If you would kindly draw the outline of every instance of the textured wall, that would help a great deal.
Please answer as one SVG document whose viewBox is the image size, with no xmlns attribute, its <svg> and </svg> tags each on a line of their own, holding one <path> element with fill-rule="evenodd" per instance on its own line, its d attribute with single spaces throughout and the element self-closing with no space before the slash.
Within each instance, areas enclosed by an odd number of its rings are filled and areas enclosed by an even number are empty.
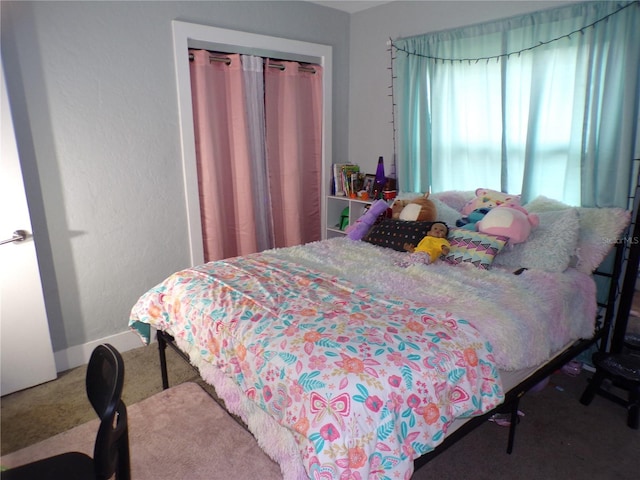
<svg viewBox="0 0 640 480">
<path fill-rule="evenodd" d="M 344 156 L 347 149 L 347 123 L 349 14 L 333 9 L 297 2 L 1 2 L 1 35 L 2 53 L 38 253 L 54 351 L 58 351 L 126 331 L 130 308 L 140 295 L 174 271 L 188 266 L 189 256 L 181 158 L 171 24 L 173 19 L 333 46 L 334 150 Z"/>
</svg>

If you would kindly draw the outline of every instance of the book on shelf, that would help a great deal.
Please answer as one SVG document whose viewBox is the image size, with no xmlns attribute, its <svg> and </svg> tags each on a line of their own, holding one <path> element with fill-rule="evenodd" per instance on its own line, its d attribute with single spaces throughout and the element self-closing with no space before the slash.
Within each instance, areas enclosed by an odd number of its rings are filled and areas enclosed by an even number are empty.
<svg viewBox="0 0 640 480">
<path fill-rule="evenodd" d="M 358 165 L 345 163 L 346 164 L 333 164 L 333 175 L 335 196 L 348 196 L 352 193 L 357 193 L 358 188 L 360 168 Z"/>
</svg>

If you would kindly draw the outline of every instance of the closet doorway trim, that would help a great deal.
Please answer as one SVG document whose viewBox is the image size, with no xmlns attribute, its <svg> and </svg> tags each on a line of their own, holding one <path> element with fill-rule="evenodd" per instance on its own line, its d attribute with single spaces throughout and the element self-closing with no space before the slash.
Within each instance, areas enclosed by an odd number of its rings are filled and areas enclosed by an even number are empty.
<svg viewBox="0 0 640 480">
<path fill-rule="evenodd" d="M 188 53 L 188 48 L 195 48 L 228 53 L 239 53 L 322 65 L 324 71 L 323 82 L 322 151 L 321 216 L 321 232 L 326 231 L 326 217 L 324 207 L 329 181 L 327 165 L 331 165 L 332 138 L 331 133 L 332 95 L 331 85 L 332 79 L 332 47 L 330 46 L 219 28 L 174 20 L 172 24 L 175 68 L 176 74 L 183 171 L 188 228 L 191 267 L 204 262 L 197 175 L 191 90 Z"/>
</svg>

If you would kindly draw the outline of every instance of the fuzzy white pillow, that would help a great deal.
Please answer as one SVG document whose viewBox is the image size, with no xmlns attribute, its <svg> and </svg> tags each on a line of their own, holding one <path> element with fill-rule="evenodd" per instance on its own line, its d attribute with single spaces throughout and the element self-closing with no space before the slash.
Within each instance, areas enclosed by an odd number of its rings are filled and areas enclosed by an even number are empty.
<svg viewBox="0 0 640 480">
<path fill-rule="evenodd" d="M 438 199 L 439 200 L 448 206 L 461 213 L 463 207 L 472 199 L 476 196 L 475 191 L 461 191 L 449 190 L 451 191 L 446 191 L 434 193 L 431 194 L 429 198 L 433 200 Z"/>
<path fill-rule="evenodd" d="M 437 213 L 437 220 L 444 222 L 451 228 L 456 226 L 456 221 L 461 218 L 462 218 L 462 214 L 458 211 L 449 206 L 442 201 L 437 198 L 433 198 L 429 197 L 436 207 Z"/>
<path fill-rule="evenodd" d="M 575 208 L 570 208 L 564 210 L 538 213 L 540 221 L 539 226 L 533 230 L 526 242 L 509 246 L 501 251 L 494 260 L 494 265 L 511 268 L 525 267 L 530 269 L 543 270 L 551 272 L 562 272 L 567 269 L 577 246 L 579 234 L 579 223 L 578 214 Z"/>
<path fill-rule="evenodd" d="M 591 274 L 605 258 L 626 227 L 629 225 L 631 213 L 623 208 L 598 208 L 576 207 L 580 227 L 578 240 L 575 254 L 577 258 L 576 269 L 585 273 Z M 561 202 L 543 196 L 539 196 L 524 207 L 530 212 L 539 213 L 553 211 L 560 211 L 573 208 Z"/>
<path fill-rule="evenodd" d="M 631 216 L 630 212 L 621 208 L 579 208 L 580 234 L 577 251 L 577 269 L 586 273 L 592 273 L 606 257 L 624 230 L 629 225 Z"/>
</svg>

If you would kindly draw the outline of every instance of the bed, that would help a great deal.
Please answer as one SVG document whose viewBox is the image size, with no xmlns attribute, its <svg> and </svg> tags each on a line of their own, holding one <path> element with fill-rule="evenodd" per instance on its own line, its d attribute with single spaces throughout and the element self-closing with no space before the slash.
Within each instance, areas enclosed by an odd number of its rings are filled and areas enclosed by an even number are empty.
<svg viewBox="0 0 640 480">
<path fill-rule="evenodd" d="M 141 297 L 132 309 L 129 325 L 148 344 L 157 330 L 161 352 L 168 341 L 195 366 L 233 414 L 240 416 L 263 448 L 280 465 L 284 478 L 406 478 L 454 440 L 502 408 L 516 417 L 518 399 L 532 386 L 608 333 L 611 309 L 603 317 L 593 273 L 630 220 L 624 209 L 578 209 L 541 197 L 525 207 L 540 216 L 540 225 L 522 245 L 509 247 L 507 239 L 477 238 L 475 232 L 452 230 L 465 241 L 451 243 L 454 260 L 425 265 L 400 266 L 406 254 L 388 245 L 391 238 L 397 244 L 421 233 L 419 222 L 382 221 L 361 241 L 337 238 L 213 262 L 176 272 Z M 446 192 L 436 197 L 439 218 L 454 225 L 464 198 L 461 192 Z M 512 447 L 516 421 L 512 421 L 508 450 Z M 617 258 L 608 276 L 616 276 Z M 167 385 L 166 366 L 163 361 L 163 384 Z M 612 288 L 603 295 L 611 301 Z"/>
</svg>

